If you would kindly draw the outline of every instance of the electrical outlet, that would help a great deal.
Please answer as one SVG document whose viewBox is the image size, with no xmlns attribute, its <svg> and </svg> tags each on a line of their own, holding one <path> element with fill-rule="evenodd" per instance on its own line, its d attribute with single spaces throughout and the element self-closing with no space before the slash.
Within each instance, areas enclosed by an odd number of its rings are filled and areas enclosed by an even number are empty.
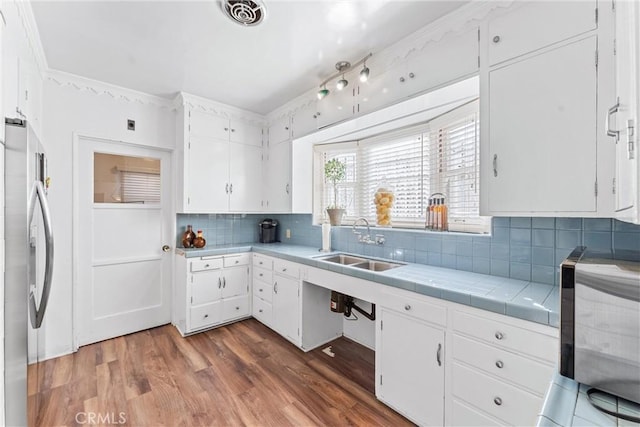
<svg viewBox="0 0 640 427">
<path fill-rule="evenodd" d="M 290 229 L 286 229 L 286 230 L 285 234 L 287 239 L 290 239 L 291 237 L 291 231 Z"/>
</svg>

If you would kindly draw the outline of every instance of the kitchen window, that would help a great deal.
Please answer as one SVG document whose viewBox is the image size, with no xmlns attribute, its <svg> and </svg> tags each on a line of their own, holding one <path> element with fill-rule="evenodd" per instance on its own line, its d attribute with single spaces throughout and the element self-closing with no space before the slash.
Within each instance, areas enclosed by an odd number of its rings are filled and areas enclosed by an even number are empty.
<svg viewBox="0 0 640 427">
<path fill-rule="evenodd" d="M 479 102 L 477 98 L 420 125 L 355 141 L 321 145 L 315 147 L 315 174 L 314 213 L 317 222 L 321 222 L 326 207 L 334 204 L 334 187 L 323 179 L 323 166 L 326 161 L 336 158 L 346 163 L 346 178 L 337 185 L 337 205 L 346 209 L 344 223 L 349 223 L 359 217 L 366 217 L 372 225 L 376 223 L 376 207 L 374 203 L 374 195 L 378 187 L 388 186 L 393 189 L 395 197 L 392 209 L 392 223 L 394 228 L 424 228 L 429 197 L 435 193 L 444 193 L 449 211 L 449 230 L 480 233 L 488 233 L 490 229 L 490 218 L 479 216 Z"/>
</svg>

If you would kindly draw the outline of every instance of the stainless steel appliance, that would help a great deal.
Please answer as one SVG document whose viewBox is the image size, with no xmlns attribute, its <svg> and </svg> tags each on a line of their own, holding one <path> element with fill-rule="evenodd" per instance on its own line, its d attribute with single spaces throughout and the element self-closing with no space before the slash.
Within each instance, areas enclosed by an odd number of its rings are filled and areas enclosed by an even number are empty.
<svg viewBox="0 0 640 427">
<path fill-rule="evenodd" d="M 561 328 L 560 373 L 579 382 L 640 404 L 640 252 L 630 251 L 594 252 L 578 246 L 561 265 L 561 311 L 560 318 Z"/>
<path fill-rule="evenodd" d="M 32 129 L 25 120 L 6 119 L 5 136 L 5 267 L 4 347 L 5 357 L 5 425 L 27 425 L 27 363 L 35 363 L 41 355 L 44 338 L 43 323 L 51 288 L 53 268 L 53 239 L 51 219 L 47 201 L 48 180 L 46 159 L 43 148 Z M 35 395 L 29 403 L 35 405 L 29 412 L 37 414 L 40 398 L 38 389 L 29 391 Z M 37 364 L 28 373 L 36 377 L 29 382 L 39 388 L 38 380 L 42 379 Z"/>
<path fill-rule="evenodd" d="M 277 220 L 271 219 L 265 219 L 259 223 L 259 241 L 262 243 L 274 243 L 278 241 L 278 237 L 277 232 L 278 228 L 278 224 Z"/>
</svg>

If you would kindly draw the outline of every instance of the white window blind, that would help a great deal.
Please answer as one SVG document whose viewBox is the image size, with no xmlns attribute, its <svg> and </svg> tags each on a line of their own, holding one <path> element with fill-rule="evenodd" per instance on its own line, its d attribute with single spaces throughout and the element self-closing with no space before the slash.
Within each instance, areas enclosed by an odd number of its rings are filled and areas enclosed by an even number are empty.
<svg viewBox="0 0 640 427">
<path fill-rule="evenodd" d="M 392 222 L 394 227 L 424 227 L 425 215 L 429 196 L 435 193 L 444 193 L 449 210 L 449 224 L 452 231 L 488 232 L 490 227 L 489 218 L 479 217 L 479 139 L 478 100 L 476 99 L 421 125 L 355 142 L 316 146 L 317 165 L 323 165 L 328 159 L 337 158 L 347 163 L 347 179 L 338 186 L 339 203 L 347 208 L 346 221 L 354 220 L 358 217 L 365 217 L 374 225 L 376 221 L 376 209 L 373 199 L 378 187 L 391 187 L 395 195 L 392 211 Z M 326 181 L 314 198 L 316 218 L 321 218 L 326 207 L 333 203 L 333 189 Z M 323 182 L 322 178 L 316 175 L 317 182 Z"/>
<path fill-rule="evenodd" d="M 140 203 L 144 204 L 155 203 L 160 203 L 160 174 L 156 173 L 137 172 L 129 171 L 121 171 L 121 180 L 122 184 L 121 189 L 123 203 Z"/>
</svg>

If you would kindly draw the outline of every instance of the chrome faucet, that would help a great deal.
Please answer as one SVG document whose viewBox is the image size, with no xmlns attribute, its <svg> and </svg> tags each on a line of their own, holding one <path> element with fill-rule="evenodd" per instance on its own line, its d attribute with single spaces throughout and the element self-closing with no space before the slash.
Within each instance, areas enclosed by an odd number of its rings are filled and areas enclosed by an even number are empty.
<svg viewBox="0 0 640 427">
<path fill-rule="evenodd" d="M 380 234 L 376 234 L 374 239 L 371 238 L 371 234 L 370 227 L 368 220 L 364 217 L 360 217 L 354 221 L 352 229 L 353 233 L 357 236 L 358 242 L 368 244 L 383 245 L 385 241 L 384 236 Z M 356 227 L 359 222 L 364 222 L 367 228 L 367 234 L 363 236 L 361 232 L 357 231 Z"/>
</svg>

